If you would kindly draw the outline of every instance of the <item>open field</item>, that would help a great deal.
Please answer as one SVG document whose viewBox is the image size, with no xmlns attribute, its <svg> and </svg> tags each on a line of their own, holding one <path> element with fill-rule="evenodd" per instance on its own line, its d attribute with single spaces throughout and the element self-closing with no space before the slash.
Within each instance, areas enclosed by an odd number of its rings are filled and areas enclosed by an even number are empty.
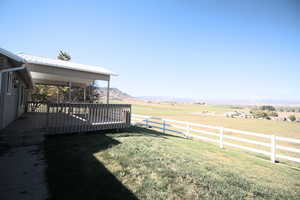
<svg viewBox="0 0 300 200">
<path fill-rule="evenodd" d="M 232 118 L 228 118 L 223 115 L 225 112 L 229 112 L 237 110 L 239 111 L 246 112 L 248 108 L 242 108 L 226 106 L 187 104 L 178 104 L 156 103 L 135 103 L 133 106 L 133 113 L 138 114 L 152 116 L 158 116 L 166 118 L 203 124 L 215 126 L 235 129 L 279 136 L 300 139 L 300 123 L 283 121 L 262 120 L 254 119 Z M 236 141 L 228 139 L 225 139 L 225 141 L 265 151 L 270 152 L 270 148 L 259 145 Z M 272 141 L 260 137 L 240 135 L 239 134 L 227 132 L 226 135 L 236 136 L 260 142 L 270 143 Z M 299 153 L 276 149 L 276 153 L 294 157 L 296 158 L 300 158 L 300 154 Z M 300 149 L 300 144 L 280 141 L 276 144 L 294 148 Z M 299 167 L 298 163 L 291 162 L 284 159 L 276 159 L 289 165 Z M 216 113 L 216 115 L 199 115 L 195 114 L 203 111 L 212 112 Z M 197 133 L 193 132 L 193 134 L 204 136 L 214 139 L 218 139 L 218 138 Z M 219 132 L 215 130 L 202 128 L 202 130 L 211 131 L 218 134 Z M 244 150 L 236 149 L 240 152 Z M 234 147 L 228 147 L 232 149 Z"/>
<path fill-rule="evenodd" d="M 238 109 L 227 106 L 202 105 L 190 104 L 177 104 L 139 103 L 133 102 L 133 113 L 138 114 L 152 116 L 158 116 L 178 120 L 199 123 L 216 126 L 221 126 L 229 128 L 238 129 L 248 131 L 259 132 L 267 134 L 274 134 L 278 136 L 290 137 L 295 138 L 300 138 L 300 123 L 279 121 L 265 120 L 252 119 L 230 118 L 220 116 L 226 112 L 234 111 L 237 110 L 246 112 L 248 109 Z M 199 115 L 194 113 L 204 112 L 202 111 L 215 112 L 217 115 Z"/>
<path fill-rule="evenodd" d="M 154 131 L 138 128 L 132 128 L 120 133 L 94 134 L 80 134 L 51 137 L 47 138 L 44 146 L 48 165 L 47 172 L 47 178 L 52 199 L 186 199 L 300 199 L 300 171 L 279 164 L 275 165 L 261 159 L 253 159 L 250 155 L 226 149 L 222 151 L 215 145 L 199 141 L 185 139 L 170 135 L 163 135 Z"/>
</svg>

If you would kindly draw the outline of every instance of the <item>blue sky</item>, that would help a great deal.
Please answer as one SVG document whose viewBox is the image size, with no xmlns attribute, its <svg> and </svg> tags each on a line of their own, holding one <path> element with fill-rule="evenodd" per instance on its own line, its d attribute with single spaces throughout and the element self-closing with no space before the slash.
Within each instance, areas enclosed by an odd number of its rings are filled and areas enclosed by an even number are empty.
<svg viewBox="0 0 300 200">
<path fill-rule="evenodd" d="M 23 52 L 31 54 L 56 58 L 58 50 L 62 49 L 70 53 L 74 62 L 102 66 L 118 73 L 120 75 L 112 80 L 112 86 L 117 87 L 134 96 L 164 96 L 209 99 L 279 99 L 300 100 L 300 86 L 299 81 L 300 71 L 300 3 L 296 0 L 252 0 L 247 1 L 231 0 L 226 1 L 166 0 L 162 1 L 148 0 L 126 1 L 122 0 L 96 1 L 71 1 L 57 0 L 45 1 L 23 0 L 0 0 L 0 46 L 13 52 Z"/>
</svg>

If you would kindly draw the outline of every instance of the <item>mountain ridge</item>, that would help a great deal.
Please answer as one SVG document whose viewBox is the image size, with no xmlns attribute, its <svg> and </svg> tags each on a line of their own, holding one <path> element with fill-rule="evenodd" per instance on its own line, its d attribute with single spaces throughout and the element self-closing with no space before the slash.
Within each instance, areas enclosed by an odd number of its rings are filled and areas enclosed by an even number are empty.
<svg viewBox="0 0 300 200">
<path fill-rule="evenodd" d="M 281 99 L 283 100 L 269 99 L 207 99 L 207 100 L 192 98 L 177 97 L 159 96 L 141 96 L 135 97 L 125 92 L 124 92 L 117 88 L 110 88 L 110 100 L 121 101 L 144 101 L 159 102 L 166 102 L 189 103 L 194 103 L 205 102 L 211 104 L 235 105 L 260 105 L 264 104 L 275 105 L 282 105 L 299 106 L 300 104 L 300 100 L 287 100 Z M 99 95 L 100 95 L 100 99 L 106 99 L 107 88 L 105 87 L 98 87 L 96 90 Z"/>
</svg>

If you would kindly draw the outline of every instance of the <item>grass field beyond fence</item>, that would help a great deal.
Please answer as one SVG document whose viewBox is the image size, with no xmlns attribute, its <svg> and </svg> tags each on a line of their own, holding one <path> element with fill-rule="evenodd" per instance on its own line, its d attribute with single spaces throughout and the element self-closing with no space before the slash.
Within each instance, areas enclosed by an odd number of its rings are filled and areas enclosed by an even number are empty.
<svg viewBox="0 0 300 200">
<path fill-rule="evenodd" d="M 184 121 L 173 120 L 164 118 L 132 114 L 132 123 L 135 125 L 152 129 L 157 130 L 163 133 L 169 133 L 181 136 L 187 138 L 191 138 L 213 143 L 218 145 L 222 149 L 228 147 L 264 155 L 269 157 L 274 164 L 278 159 L 296 162 L 295 166 L 299 167 L 300 159 L 300 140 L 295 138 L 279 137 L 278 136 L 233 129 L 229 129 L 225 127 L 220 127 Z"/>
<path fill-rule="evenodd" d="M 285 137 L 289 137 L 293 138 L 300 139 L 300 123 L 292 122 L 277 121 L 267 120 L 249 119 L 235 118 L 228 118 L 223 115 L 227 112 L 238 111 L 248 112 L 247 108 L 237 108 L 229 106 L 213 105 L 183 104 L 157 103 L 148 103 L 132 102 L 132 113 L 137 114 L 150 116 L 154 116 L 172 119 L 216 126 L 248 131 L 257 132 Z M 215 113 L 215 115 L 211 115 L 199 114 L 204 111 L 207 111 L 211 113 Z"/>
</svg>

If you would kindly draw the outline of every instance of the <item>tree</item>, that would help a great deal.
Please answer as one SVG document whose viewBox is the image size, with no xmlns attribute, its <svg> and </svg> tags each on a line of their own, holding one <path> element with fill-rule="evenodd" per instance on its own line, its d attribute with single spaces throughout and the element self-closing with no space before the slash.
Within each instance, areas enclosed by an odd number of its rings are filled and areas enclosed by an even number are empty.
<svg viewBox="0 0 300 200">
<path fill-rule="evenodd" d="M 291 121 L 295 121 L 296 119 L 295 115 L 291 115 L 287 118 Z"/>
<path fill-rule="evenodd" d="M 36 110 L 38 108 L 44 103 L 52 100 L 52 102 L 54 97 L 55 99 L 56 95 L 56 89 L 54 86 L 40 85 L 36 84 L 31 93 L 31 99 L 34 103 L 32 105 L 32 111 Z"/>
<path fill-rule="evenodd" d="M 275 107 L 270 105 L 263 105 L 262 107 L 261 105 L 259 109 L 262 110 L 272 111 L 276 111 Z"/>
<path fill-rule="evenodd" d="M 262 110 L 257 109 L 253 109 L 249 112 L 252 114 L 254 118 L 267 118 L 268 116 L 267 112 L 266 112 Z"/>
<path fill-rule="evenodd" d="M 68 92 L 70 89 L 69 87 L 63 86 L 57 86 L 58 91 L 60 95 L 59 97 L 59 101 L 62 95 L 63 98 L 63 101 L 68 98 Z M 60 50 L 59 53 L 60 54 L 56 57 L 60 60 L 66 61 L 70 61 L 71 59 L 70 53 L 69 55 L 67 52 Z"/>
<path fill-rule="evenodd" d="M 70 61 L 71 60 L 71 56 L 66 52 L 61 50 L 60 49 L 59 54 L 57 57 L 59 59 L 65 61 Z"/>
<path fill-rule="evenodd" d="M 48 97 L 47 92 L 48 88 L 46 86 L 42 85 L 35 85 L 35 86 L 32 91 L 31 94 L 31 100 L 35 102 L 43 102 L 47 101 L 47 95 Z"/>
</svg>

